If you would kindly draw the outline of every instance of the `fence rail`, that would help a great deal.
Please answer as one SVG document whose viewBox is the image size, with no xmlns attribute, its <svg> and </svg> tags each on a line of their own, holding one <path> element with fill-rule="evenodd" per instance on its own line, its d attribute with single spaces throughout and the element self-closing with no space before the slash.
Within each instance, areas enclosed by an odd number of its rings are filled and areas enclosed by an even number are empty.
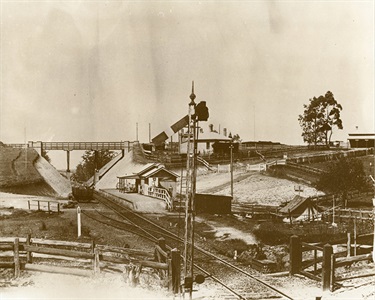
<svg viewBox="0 0 375 300">
<path fill-rule="evenodd" d="M 147 190 L 147 196 L 155 197 L 155 198 L 159 199 L 164 200 L 167 206 L 168 210 L 172 210 L 173 208 L 172 200 L 171 197 L 166 189 L 153 187 L 154 186 L 149 186 Z"/>
<path fill-rule="evenodd" d="M 279 206 L 271 205 L 246 204 L 242 203 L 232 203 L 231 209 L 232 213 L 237 214 L 246 214 L 254 218 L 261 216 L 264 217 L 272 217 L 272 216 L 277 214 L 278 212 Z"/>
<path fill-rule="evenodd" d="M 55 212 L 59 213 L 61 212 L 60 208 L 60 204 L 58 201 L 42 200 L 28 200 L 28 208 L 29 210 L 36 209 L 39 211 L 44 210 L 51 212 L 55 211 Z"/>
<path fill-rule="evenodd" d="M 156 244 L 154 253 L 142 250 L 125 248 L 103 245 L 98 245 L 94 243 L 83 243 L 51 240 L 35 239 L 29 235 L 25 238 L 13 237 L 0 237 L 0 268 L 10 268 L 14 269 L 14 276 L 19 278 L 21 270 L 68 274 L 80 276 L 89 276 L 96 275 L 105 270 L 108 264 L 117 265 L 117 269 L 111 269 L 128 274 L 133 281 L 131 285 L 136 285 L 143 266 L 144 267 L 152 268 L 158 271 L 162 278 L 166 278 L 169 289 L 174 291 L 179 290 L 180 262 L 180 253 L 175 249 L 170 252 L 165 249 L 165 241 L 160 241 Z M 64 267 L 53 265 L 39 264 L 35 264 L 36 259 L 44 261 L 44 263 L 52 259 L 56 259 L 68 261 L 73 259 L 75 263 L 79 261 L 80 267 Z"/>
<path fill-rule="evenodd" d="M 336 282 L 349 279 L 347 276 L 340 277 L 336 276 L 336 272 L 337 268 L 361 261 L 370 261 L 372 258 L 372 254 L 367 254 L 351 256 L 351 247 L 349 233 L 348 236 L 347 251 L 338 251 L 334 254 L 334 247 L 330 244 L 326 244 L 323 246 L 320 244 L 313 244 L 301 242 L 299 236 L 292 236 L 290 240 L 290 269 L 289 271 L 290 275 L 300 274 L 312 279 L 322 282 L 322 287 L 323 291 L 329 290 L 333 291 Z M 303 252 L 307 251 L 313 251 L 313 258 L 303 260 Z M 353 276 L 350 279 L 368 276 L 369 275 L 363 275 Z M 312 266 L 314 270 L 310 270 Z M 375 273 L 371 274 L 375 276 Z"/>
</svg>

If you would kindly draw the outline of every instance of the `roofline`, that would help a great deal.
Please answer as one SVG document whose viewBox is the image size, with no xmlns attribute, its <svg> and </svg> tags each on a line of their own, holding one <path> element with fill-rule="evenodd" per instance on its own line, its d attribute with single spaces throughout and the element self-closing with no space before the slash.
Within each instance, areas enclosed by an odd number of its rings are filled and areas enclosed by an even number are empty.
<svg viewBox="0 0 375 300">
<path fill-rule="evenodd" d="M 375 133 L 350 133 L 347 135 L 352 136 L 371 136 L 375 137 Z"/>
<path fill-rule="evenodd" d="M 161 170 L 163 170 L 172 175 L 173 176 L 177 177 L 175 178 L 180 177 L 180 176 L 175 173 L 171 171 L 170 171 L 164 167 L 161 168 L 158 168 L 153 171 L 153 172 L 148 175 L 148 177 L 152 176 L 152 175 Z M 141 175 L 139 176 L 147 178 L 145 176 Z"/>
</svg>

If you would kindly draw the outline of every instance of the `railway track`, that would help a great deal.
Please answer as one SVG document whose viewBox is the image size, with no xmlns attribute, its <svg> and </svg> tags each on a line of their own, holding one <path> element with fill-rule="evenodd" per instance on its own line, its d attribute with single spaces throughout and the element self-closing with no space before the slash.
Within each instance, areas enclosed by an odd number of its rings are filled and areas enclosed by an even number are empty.
<svg viewBox="0 0 375 300">
<path fill-rule="evenodd" d="M 293 299 L 293 298 L 259 278 L 257 272 L 253 270 L 245 270 L 240 267 L 210 252 L 199 246 L 195 245 L 194 250 L 194 266 L 198 273 L 203 273 L 205 277 L 210 278 L 219 285 L 218 298 L 227 299 Z M 125 207 L 114 201 L 113 196 L 104 192 L 94 191 L 94 198 L 107 207 L 113 210 L 122 219 L 111 218 L 97 211 L 93 212 L 82 211 L 87 216 L 103 224 L 131 232 L 152 242 L 157 242 L 159 238 L 163 237 L 170 249 L 176 248 L 183 252 L 183 239 L 173 232 L 161 226 L 128 208 Z"/>
</svg>

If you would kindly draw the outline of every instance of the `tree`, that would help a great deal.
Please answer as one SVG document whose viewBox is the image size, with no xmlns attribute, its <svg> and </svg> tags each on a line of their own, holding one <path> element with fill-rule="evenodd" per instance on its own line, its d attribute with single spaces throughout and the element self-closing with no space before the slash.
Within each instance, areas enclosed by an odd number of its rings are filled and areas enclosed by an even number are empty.
<svg viewBox="0 0 375 300">
<path fill-rule="evenodd" d="M 344 157 L 330 164 L 327 172 L 322 174 L 318 180 L 317 184 L 317 188 L 321 190 L 329 192 L 340 196 L 344 203 L 344 207 L 346 208 L 348 204 L 347 195 L 349 191 L 357 190 L 362 191 L 368 189 L 368 182 L 367 177 L 365 173 L 364 168 L 362 161 L 354 158 L 346 158 Z"/>
<path fill-rule="evenodd" d="M 232 138 L 232 142 L 237 143 L 241 143 L 242 141 L 242 140 L 239 135 L 240 134 L 234 134 Z"/>
<path fill-rule="evenodd" d="M 48 155 L 48 152 L 46 150 L 42 149 L 41 154 L 42 157 L 50 163 L 51 163 L 51 159 Z"/>
<path fill-rule="evenodd" d="M 82 157 L 82 162 L 77 165 L 75 173 L 72 175 L 73 179 L 80 182 L 84 182 L 91 178 L 95 174 L 95 170 L 98 170 L 111 160 L 116 154 L 112 151 L 107 150 L 93 151 L 87 150 Z"/>
<path fill-rule="evenodd" d="M 299 116 L 298 120 L 302 129 L 302 136 L 305 142 L 315 147 L 320 144 L 324 144 L 329 147 L 334 126 L 342 130 L 343 126 L 340 114 L 342 107 L 336 100 L 332 92 L 328 91 L 324 96 L 314 97 L 308 101 L 310 101 L 308 105 L 304 104 L 304 110 L 303 114 Z"/>
</svg>

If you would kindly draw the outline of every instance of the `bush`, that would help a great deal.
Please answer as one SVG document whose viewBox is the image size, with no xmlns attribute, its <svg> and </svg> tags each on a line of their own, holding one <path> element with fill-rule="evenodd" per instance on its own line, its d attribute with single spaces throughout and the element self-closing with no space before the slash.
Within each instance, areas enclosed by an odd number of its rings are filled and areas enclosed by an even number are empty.
<svg viewBox="0 0 375 300">
<path fill-rule="evenodd" d="M 282 244 L 289 243 L 289 239 L 291 235 L 290 229 L 286 227 L 280 222 L 274 222 L 270 221 L 268 222 L 262 223 L 256 226 L 255 227 L 253 232 L 257 239 L 266 244 L 271 245 L 277 245 Z"/>
<path fill-rule="evenodd" d="M 239 255 L 243 252 L 249 249 L 249 245 L 241 239 L 231 239 L 229 240 L 220 241 L 216 241 L 213 245 L 214 250 L 218 252 L 220 254 L 233 258 L 234 254 L 234 251 L 237 250 L 237 255 Z"/>
<path fill-rule="evenodd" d="M 336 228 L 332 228 L 331 224 L 327 223 L 305 223 L 290 225 L 285 223 L 269 221 L 258 225 L 254 228 L 254 234 L 259 241 L 269 245 L 274 245 L 289 244 L 290 238 L 292 235 L 296 235 L 300 237 L 302 241 L 312 243 L 312 242 L 325 243 L 332 243 L 332 241 L 346 237 L 346 232 L 351 230 L 352 226 L 351 224 L 341 224 Z M 357 232 L 360 233 L 368 232 L 365 226 L 357 225 Z"/>
<path fill-rule="evenodd" d="M 47 229 L 47 227 L 45 222 L 43 221 L 42 221 L 39 229 L 42 231 L 48 230 Z"/>
</svg>

